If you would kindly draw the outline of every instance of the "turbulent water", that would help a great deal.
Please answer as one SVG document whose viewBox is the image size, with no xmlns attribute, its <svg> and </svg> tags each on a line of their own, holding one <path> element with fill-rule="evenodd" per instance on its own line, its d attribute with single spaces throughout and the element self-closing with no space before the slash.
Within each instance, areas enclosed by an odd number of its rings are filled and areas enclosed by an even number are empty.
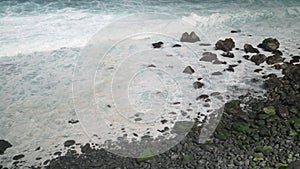
<svg viewBox="0 0 300 169">
<path fill-rule="evenodd" d="M 252 0 L 233 1 L 189 0 L 162 0 L 158 1 L 134 0 L 129 1 L 125 0 L 73 1 L 62 0 L 58 1 L 46 0 L 47 1 L 35 0 L 29 1 L 23 0 L 15 1 L 0 1 L 0 116 L 0 138 L 8 141 L 14 146 L 6 150 L 5 154 L 0 156 L 0 165 L 9 166 L 13 163 L 12 157 L 17 154 L 25 154 L 24 161 L 30 165 L 42 163 L 50 156 L 54 157 L 53 152 L 63 148 L 63 141 L 72 139 L 83 143 L 89 141 L 78 122 L 72 126 L 68 121 L 77 120 L 72 98 L 72 79 L 74 69 L 81 51 L 88 42 L 96 33 L 107 25 L 129 15 L 145 13 L 153 14 L 158 13 L 170 15 L 176 18 L 182 18 L 196 28 L 203 42 L 214 44 L 219 38 L 233 37 L 238 47 L 242 48 L 244 43 L 257 44 L 267 37 L 275 37 L 280 40 L 281 48 L 286 56 L 293 54 L 299 54 L 300 22 L 300 1 L 296 0 L 285 1 L 281 0 L 274 1 Z M 240 88 L 248 88 L 247 80 L 256 77 L 254 73 L 242 74 L 253 68 L 246 63 L 242 67 L 239 74 L 225 76 L 233 89 L 228 89 L 234 91 L 234 84 L 244 81 Z M 214 51 L 212 46 L 205 48 L 194 44 L 195 51 L 201 56 L 204 51 Z M 205 67 L 209 73 L 222 70 L 223 66 Z M 223 79 L 214 78 L 206 80 L 215 86 L 221 83 Z M 230 30 L 238 29 L 243 31 L 239 34 L 229 34 Z M 228 60 L 228 63 L 234 63 L 238 60 Z M 35 160 L 36 157 L 43 157 L 43 160 Z M 234 92 L 230 92 L 231 97 L 235 97 Z M 38 147 L 42 148 L 38 151 L 33 151 Z M 160 23 L 164 23 L 163 17 Z M 115 32 L 116 38 L 119 32 Z M 129 24 L 127 28 L 132 28 Z M 177 28 L 181 32 L 185 31 Z M 126 26 L 122 29 L 126 30 Z M 215 89 L 223 89 L 219 87 Z"/>
</svg>

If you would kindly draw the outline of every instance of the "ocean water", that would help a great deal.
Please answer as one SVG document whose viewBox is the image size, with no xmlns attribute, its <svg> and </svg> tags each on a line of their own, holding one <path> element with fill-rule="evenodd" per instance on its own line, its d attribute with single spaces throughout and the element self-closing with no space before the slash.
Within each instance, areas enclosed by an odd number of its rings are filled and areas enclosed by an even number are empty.
<svg viewBox="0 0 300 169">
<path fill-rule="evenodd" d="M 90 41 L 100 30 L 108 35 L 103 34 L 103 41 L 109 37 L 121 37 L 123 31 L 138 28 L 128 24 L 121 27 L 106 27 L 127 17 L 146 16 L 137 18 L 140 23 L 149 16 L 158 16 L 154 23 L 149 22 L 142 26 L 150 28 L 166 24 L 165 15 L 172 16 L 174 23 L 184 20 L 189 26 L 174 26 L 173 32 L 180 33 L 177 37 L 192 27 L 200 37 L 202 43 L 214 44 L 217 40 L 229 37 L 234 39 L 238 48 L 243 48 L 244 42 L 256 45 L 267 37 L 276 37 L 280 42 L 280 48 L 288 61 L 290 54 L 299 55 L 300 21 L 300 0 L 276 0 L 272 1 L 254 0 L 230 0 L 225 1 L 191 0 L 164 0 L 156 1 L 134 0 L 128 1 L 104 0 L 82 1 L 62 0 L 58 1 L 50 0 L 43 1 L 39 0 L 12 0 L 10 1 L 0 1 L 0 123 L 0 138 L 8 141 L 14 146 L 6 150 L 5 154 L 0 156 L 0 165 L 12 166 L 12 157 L 17 154 L 24 154 L 25 165 L 41 165 L 47 159 L 56 157 L 53 153 L 57 151 L 67 152 L 62 145 L 65 140 L 73 139 L 80 143 L 91 141 L 90 134 L 81 123 L 72 124 L 68 122 L 87 117 L 83 122 L 87 121 L 92 118 L 91 115 L 81 116 L 77 114 L 74 104 L 74 70 L 80 72 L 82 77 L 89 73 L 87 69 L 78 69 L 78 62 L 85 56 L 83 50 Z M 236 69 L 235 73 L 224 72 L 222 77 L 211 76 L 211 73 L 225 69 L 227 65 L 215 65 L 205 62 L 193 65 L 204 70 L 201 75 L 205 84 L 209 84 L 209 88 L 205 88 L 199 93 L 206 94 L 219 91 L 224 99 L 215 100 L 210 109 L 218 109 L 228 100 L 236 97 L 243 92 L 255 91 L 259 94 L 263 94 L 262 83 L 250 84 L 252 78 L 261 78 L 258 74 L 252 71 L 256 68 L 253 63 L 245 61 Z M 218 58 L 222 52 L 214 50 L 213 46 L 199 46 L 199 44 L 185 44 L 187 48 L 192 48 L 197 55 L 194 59 L 189 52 L 172 53 L 171 49 L 165 47 L 163 52 L 167 54 L 180 55 L 186 61 L 191 64 L 199 60 L 204 52 L 212 52 L 218 54 Z M 154 40 L 160 40 L 158 36 L 153 36 L 149 39 L 149 35 L 145 37 L 135 36 L 119 46 L 111 54 L 117 56 L 127 48 L 131 50 L 137 44 L 150 43 Z M 109 84 L 101 74 L 95 77 L 97 89 L 95 92 L 100 102 L 106 99 L 101 92 L 106 86 L 101 89 L 101 84 Z M 133 102 L 149 109 L 153 108 L 140 100 L 150 98 L 145 94 L 139 99 L 139 90 L 128 89 L 134 94 L 129 96 Z M 151 88 L 142 80 L 151 73 L 137 78 L 132 81 L 133 86 L 140 86 Z M 242 60 L 243 51 L 236 51 L 235 59 L 219 58 L 231 64 L 235 64 L 237 60 Z M 275 71 L 265 64 L 264 73 Z M 104 63 L 108 65 L 119 62 L 107 59 Z M 243 32 L 231 35 L 230 31 L 239 29 Z M 141 59 L 136 62 L 142 64 L 148 63 L 147 59 Z M 84 103 L 88 96 L 82 95 L 81 100 L 75 100 Z M 139 50 L 146 51 L 148 47 L 141 45 Z M 179 71 L 183 68 L 170 61 Z M 166 86 L 175 83 L 171 80 L 165 82 Z M 160 97 L 165 98 L 162 88 Z M 172 44 L 177 44 L 177 40 L 168 42 Z M 154 63 L 165 65 L 158 60 Z M 42 157 L 42 160 L 35 160 L 36 157 Z M 124 81 L 121 77 L 115 80 Z M 127 64 L 134 63 L 130 59 Z M 125 76 L 127 68 L 124 75 L 120 73 L 120 77 Z M 178 76 L 176 80 L 185 78 Z M 112 118 L 109 114 L 106 118 Z M 34 150 L 41 147 L 39 151 Z M 147 51 L 144 56 L 148 56 Z"/>
</svg>

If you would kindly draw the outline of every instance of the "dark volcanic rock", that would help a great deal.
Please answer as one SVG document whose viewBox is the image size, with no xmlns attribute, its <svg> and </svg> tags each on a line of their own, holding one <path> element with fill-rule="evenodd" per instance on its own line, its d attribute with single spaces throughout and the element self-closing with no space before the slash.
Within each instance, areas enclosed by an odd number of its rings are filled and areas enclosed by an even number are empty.
<svg viewBox="0 0 300 169">
<path fill-rule="evenodd" d="M 160 41 L 161 42 L 153 43 L 152 44 L 153 48 L 161 48 L 164 43 Z"/>
<path fill-rule="evenodd" d="M 86 143 L 85 145 L 81 147 L 81 152 L 84 153 L 88 153 L 92 151 L 92 148 L 91 148 L 89 143 Z"/>
<path fill-rule="evenodd" d="M 75 144 L 75 141 L 73 140 L 68 140 L 64 142 L 64 146 L 67 147 L 69 147 Z"/>
<path fill-rule="evenodd" d="M 226 38 L 228 39 L 216 41 L 218 42 L 215 44 L 216 49 L 222 50 L 226 52 L 228 52 L 232 50 L 235 46 L 235 42 L 230 38 Z"/>
<path fill-rule="evenodd" d="M 285 74 L 288 79 L 295 82 L 299 84 L 300 82 L 300 65 L 298 64 L 299 65 L 294 65 L 290 66 L 283 70 L 283 74 Z"/>
<path fill-rule="evenodd" d="M 282 56 L 284 54 L 279 50 L 275 50 L 271 52 L 275 55 L 279 55 Z"/>
<path fill-rule="evenodd" d="M 231 33 L 241 33 L 241 30 L 231 30 Z"/>
<path fill-rule="evenodd" d="M 258 47 L 260 47 L 267 51 L 271 51 L 271 52 L 278 49 L 280 45 L 280 44 L 277 39 L 269 38 L 265 39 L 264 39 L 262 43 L 263 44 L 258 45 Z"/>
<path fill-rule="evenodd" d="M 192 31 L 189 35 L 187 32 L 183 33 L 181 38 L 180 41 L 183 42 L 188 42 L 193 43 L 199 41 L 200 41 L 200 39 L 196 34 L 196 33 Z"/>
<path fill-rule="evenodd" d="M 172 46 L 173 48 L 176 47 L 181 47 L 181 45 L 180 44 L 176 44 Z"/>
<path fill-rule="evenodd" d="M 244 47 L 245 52 L 248 53 L 259 53 L 259 50 L 258 49 L 253 47 L 253 46 L 249 44 L 245 44 Z"/>
<path fill-rule="evenodd" d="M 197 89 L 201 88 L 205 85 L 203 83 L 199 82 L 194 82 L 193 85 L 194 88 Z"/>
<path fill-rule="evenodd" d="M 284 57 L 283 59 L 280 55 L 275 55 L 267 57 L 266 61 L 268 65 L 269 64 L 270 65 L 282 62 L 284 61 Z"/>
<path fill-rule="evenodd" d="M 300 169 L 300 161 L 293 161 L 295 162 L 291 162 L 286 169 Z"/>
<path fill-rule="evenodd" d="M 228 52 L 221 54 L 223 57 L 234 58 L 234 54 L 230 52 Z"/>
<path fill-rule="evenodd" d="M 262 63 L 266 60 L 266 56 L 263 54 L 256 54 L 258 55 L 254 55 L 249 59 L 257 65 L 260 65 Z"/>
<path fill-rule="evenodd" d="M 238 100 L 233 100 L 231 101 L 230 101 L 225 104 L 224 111 L 229 114 L 236 114 L 242 112 L 242 110 L 240 106 L 240 101 Z"/>
<path fill-rule="evenodd" d="M 191 66 L 187 66 L 183 71 L 183 73 L 192 74 L 195 72 L 193 68 Z"/>
<path fill-rule="evenodd" d="M 246 58 L 244 59 L 249 60 L 250 56 L 248 55 L 244 55 L 243 58 Z"/>
<path fill-rule="evenodd" d="M 4 140 L 0 140 L 0 155 L 4 154 L 4 153 L 6 149 L 12 147 L 12 146 L 8 141 Z"/>
<path fill-rule="evenodd" d="M 296 63 L 300 61 L 300 56 L 293 56 L 291 61 L 289 62 L 292 63 Z"/>
<path fill-rule="evenodd" d="M 205 100 L 205 99 L 209 98 L 209 96 L 205 94 L 203 94 L 199 96 L 195 99 L 197 100 L 201 100 L 201 99 Z"/>
<path fill-rule="evenodd" d="M 18 160 L 26 156 L 22 154 L 18 154 L 20 155 L 15 155 L 13 158 L 13 160 Z"/>
</svg>

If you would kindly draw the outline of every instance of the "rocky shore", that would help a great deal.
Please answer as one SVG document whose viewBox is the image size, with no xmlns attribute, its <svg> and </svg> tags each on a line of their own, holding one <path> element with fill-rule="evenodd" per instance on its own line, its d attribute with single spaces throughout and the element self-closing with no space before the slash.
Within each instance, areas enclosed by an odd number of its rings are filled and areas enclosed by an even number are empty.
<svg viewBox="0 0 300 169">
<path fill-rule="evenodd" d="M 101 149 L 94 149 L 95 145 L 88 143 L 81 146 L 80 154 L 72 146 L 77 142 L 73 140 L 69 140 L 64 143 L 65 147 L 69 148 L 68 152 L 61 157 L 57 151 L 59 156 L 54 159 L 44 161 L 45 168 L 52 169 L 101 169 L 133 169 L 137 168 L 154 169 L 182 169 L 186 168 L 191 169 L 206 169 L 216 168 L 243 169 L 247 168 L 268 169 L 274 168 L 281 169 L 285 168 L 290 169 L 300 169 L 300 78 L 300 66 L 299 62 L 300 56 L 287 56 L 292 58 L 287 62 L 282 56 L 282 52 L 278 50 L 280 44 L 277 39 L 267 38 L 260 44 L 256 48 L 249 44 L 244 45 L 245 56 L 240 59 L 249 60 L 259 65 L 265 62 L 269 65 L 273 65 L 274 69 L 281 70 L 284 76 L 279 78 L 274 74 L 267 74 L 263 76 L 266 92 L 264 97 L 253 97 L 250 95 L 241 95 L 238 99 L 232 100 L 226 103 L 222 118 L 210 140 L 205 143 L 199 143 L 199 137 L 202 127 L 198 127 L 196 123 L 184 139 L 174 147 L 162 154 L 147 158 L 133 158 L 121 157 Z M 218 41 L 215 45 L 215 50 L 224 50 L 224 57 L 234 57 L 232 50 L 235 46 L 235 42 L 230 38 Z M 200 38 L 192 32 L 190 36 L 186 33 L 182 39 L 187 42 L 196 42 Z M 12 145 L 3 140 L 1 143 L 5 146 L 1 150 L 1 154 Z M 271 53 L 271 57 L 260 53 L 258 47 Z M 153 48 L 160 48 L 164 42 L 153 43 Z M 18 168 L 18 160 L 22 159 L 22 156 L 17 156 L 15 162 L 15 168 Z M 39 166 L 33 166 L 30 168 L 44 168 Z M 235 66 L 228 65 L 232 71 Z M 191 73 L 191 69 L 183 71 Z M 0 165 L 0 169 L 5 169 Z"/>
<path fill-rule="evenodd" d="M 251 57 L 246 55 L 243 58 L 249 59 L 258 65 L 266 61 L 268 65 L 273 65 L 274 69 L 280 69 L 284 76 L 279 78 L 274 74 L 264 75 L 264 87 L 266 90 L 265 97 L 258 98 L 254 98 L 248 95 L 239 96 L 239 99 L 230 101 L 225 104 L 225 112 L 210 141 L 203 144 L 198 143 L 198 137 L 201 131 L 201 127 L 194 126 L 185 139 L 168 151 L 160 155 L 149 158 L 143 158 L 137 159 L 121 157 L 110 153 L 102 149 L 96 150 L 89 144 L 82 146 L 81 150 L 82 154 L 78 154 L 75 150 L 71 150 L 65 155 L 52 160 L 46 168 L 53 169 L 74 168 L 91 168 L 123 169 L 138 168 L 159 169 L 163 168 L 174 169 L 193 168 L 197 169 L 212 168 L 260 168 L 275 168 L 300 169 L 300 163 L 300 79 L 300 73 L 299 56 L 289 56 L 293 58 L 288 62 L 283 62 L 282 52 L 278 50 L 279 43 L 276 39 L 268 38 L 257 46 L 267 51 L 272 52 L 273 55 L 268 57 L 262 54 L 254 54 L 259 53 L 258 49 L 249 44 L 245 44 L 244 49 L 246 53 L 254 53 Z M 234 47 L 234 41 L 230 38 L 229 39 L 221 40 L 216 43 L 216 48 L 229 53 Z"/>
</svg>

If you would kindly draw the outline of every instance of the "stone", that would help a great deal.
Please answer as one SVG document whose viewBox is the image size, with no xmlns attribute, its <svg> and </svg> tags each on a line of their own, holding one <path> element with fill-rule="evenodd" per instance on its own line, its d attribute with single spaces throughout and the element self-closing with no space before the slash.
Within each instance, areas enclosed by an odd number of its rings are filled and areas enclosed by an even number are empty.
<svg viewBox="0 0 300 169">
<path fill-rule="evenodd" d="M 215 45 L 216 49 L 219 50 L 223 50 L 224 52 L 228 52 L 232 50 L 235 46 L 235 42 L 230 38 L 226 38 L 225 40 L 221 40 L 217 41 L 217 43 Z"/>
<path fill-rule="evenodd" d="M 263 40 L 262 44 L 258 45 L 258 47 L 260 47 L 267 51 L 271 51 L 270 52 L 277 50 L 279 48 L 280 44 L 278 40 L 273 38 L 267 38 Z"/>
<path fill-rule="evenodd" d="M 202 100 L 203 99 L 204 100 L 208 98 L 209 98 L 209 96 L 205 94 L 203 94 L 199 96 L 195 99 L 198 100 Z"/>
<path fill-rule="evenodd" d="M 237 29 L 239 30 L 231 30 L 231 33 L 241 33 L 241 30 Z"/>
<path fill-rule="evenodd" d="M 203 56 L 200 60 L 200 61 L 211 62 L 217 60 L 217 55 L 213 53 L 209 52 L 205 52 L 201 55 Z"/>
<path fill-rule="evenodd" d="M 249 44 L 245 44 L 244 47 L 245 52 L 248 53 L 259 53 L 259 50 L 258 49 L 253 47 L 253 46 Z"/>
<path fill-rule="evenodd" d="M 6 149 L 12 147 L 12 146 L 8 141 L 4 140 L 0 140 L 0 155 L 4 154 L 4 153 Z"/>
<path fill-rule="evenodd" d="M 221 54 L 223 57 L 234 58 L 234 54 L 230 52 L 228 52 Z"/>
<path fill-rule="evenodd" d="M 195 72 L 193 68 L 191 66 L 187 66 L 183 71 L 183 73 L 189 74 L 193 74 Z"/>
<path fill-rule="evenodd" d="M 196 34 L 196 33 L 192 31 L 189 35 L 187 32 L 183 33 L 181 38 L 180 41 L 183 42 L 188 42 L 193 43 L 199 41 L 200 41 L 200 39 Z"/>
<path fill-rule="evenodd" d="M 263 54 L 256 54 L 258 55 L 254 55 L 249 59 L 257 65 L 260 65 L 262 63 L 266 60 L 266 56 Z"/>
<path fill-rule="evenodd" d="M 75 141 L 73 140 L 68 140 L 64 142 L 64 146 L 67 147 L 69 147 L 75 144 Z"/>
<path fill-rule="evenodd" d="M 81 147 L 81 152 L 83 153 L 87 153 L 92 151 L 92 148 L 91 148 L 89 143 L 86 143 L 85 145 Z"/>
<path fill-rule="evenodd" d="M 172 46 L 173 48 L 176 47 L 181 47 L 181 45 L 180 44 L 176 44 Z"/>
<path fill-rule="evenodd" d="M 203 83 L 199 82 L 194 82 L 193 85 L 194 89 L 198 89 L 203 87 L 205 85 Z"/>
<path fill-rule="evenodd" d="M 160 41 L 161 42 L 153 43 L 152 44 L 153 48 L 161 48 L 164 43 Z"/>
<path fill-rule="evenodd" d="M 230 101 L 225 104 L 224 111 L 229 114 L 236 114 L 242 111 L 242 110 L 240 106 L 240 101 L 238 100 L 232 100 Z"/>
<path fill-rule="evenodd" d="M 13 158 L 13 160 L 18 160 L 26 156 L 22 154 L 18 154 L 20 155 L 15 155 Z"/>
<path fill-rule="evenodd" d="M 284 57 L 283 59 L 280 55 L 272 55 L 274 56 L 270 56 L 266 58 L 266 63 L 270 65 L 282 62 L 284 61 Z"/>
</svg>

